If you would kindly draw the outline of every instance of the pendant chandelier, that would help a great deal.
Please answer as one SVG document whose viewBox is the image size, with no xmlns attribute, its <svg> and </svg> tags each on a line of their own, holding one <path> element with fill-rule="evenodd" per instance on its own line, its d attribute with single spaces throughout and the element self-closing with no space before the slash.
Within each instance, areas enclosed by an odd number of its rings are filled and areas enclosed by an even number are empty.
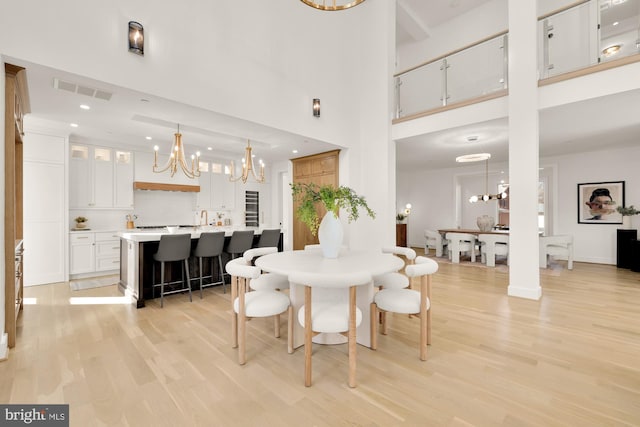
<svg viewBox="0 0 640 427">
<path fill-rule="evenodd" d="M 177 171 L 179 167 L 188 178 L 193 179 L 200 176 L 200 167 L 199 162 L 200 152 L 196 152 L 196 154 L 191 156 L 191 164 L 190 169 L 187 165 L 187 162 L 185 158 L 184 149 L 181 138 L 182 136 L 179 130 L 179 124 L 177 125 L 177 131 L 174 135 L 174 140 L 171 148 L 171 152 L 167 163 L 160 169 L 157 164 L 159 146 L 155 145 L 154 148 L 154 159 L 153 172 L 157 173 L 161 173 L 167 170 L 171 171 L 169 176 L 173 177 Z"/>
<path fill-rule="evenodd" d="M 488 163 L 491 156 L 489 153 L 481 153 L 479 154 L 474 154 L 470 155 L 460 156 L 456 158 L 456 162 L 464 163 L 465 162 L 472 162 L 485 160 L 485 190 L 484 194 L 476 195 L 470 197 L 469 200 L 470 203 L 475 203 L 479 201 L 483 201 L 486 202 L 492 200 L 498 200 L 507 198 L 507 193 L 503 192 L 495 194 L 490 194 L 488 190 Z"/>
<path fill-rule="evenodd" d="M 333 11 L 344 10 L 360 4 L 366 0 L 323 0 L 319 1 L 305 0 L 300 0 L 304 3 L 314 8 L 321 10 L 329 11 Z"/>
<path fill-rule="evenodd" d="M 241 176 L 235 176 L 235 165 L 233 161 L 231 161 L 230 170 L 230 175 L 229 180 L 233 182 L 241 180 L 245 184 L 251 175 L 257 183 L 262 183 L 265 181 L 264 174 L 264 163 L 260 159 L 260 175 L 258 176 L 256 175 L 252 155 L 252 149 L 250 145 L 250 141 L 247 139 L 247 146 L 245 150 L 245 156 L 242 161 L 242 172 Z"/>
</svg>

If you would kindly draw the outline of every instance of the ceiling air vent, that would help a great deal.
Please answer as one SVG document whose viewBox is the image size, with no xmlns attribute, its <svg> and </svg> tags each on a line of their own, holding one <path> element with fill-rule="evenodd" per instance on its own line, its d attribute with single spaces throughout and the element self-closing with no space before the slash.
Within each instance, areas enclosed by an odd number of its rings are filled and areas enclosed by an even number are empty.
<svg viewBox="0 0 640 427">
<path fill-rule="evenodd" d="M 86 86 L 84 86 L 58 79 L 59 78 L 53 78 L 53 87 L 56 89 L 62 90 L 87 96 L 108 101 L 110 100 L 113 94 L 109 92 L 104 91 Z"/>
</svg>

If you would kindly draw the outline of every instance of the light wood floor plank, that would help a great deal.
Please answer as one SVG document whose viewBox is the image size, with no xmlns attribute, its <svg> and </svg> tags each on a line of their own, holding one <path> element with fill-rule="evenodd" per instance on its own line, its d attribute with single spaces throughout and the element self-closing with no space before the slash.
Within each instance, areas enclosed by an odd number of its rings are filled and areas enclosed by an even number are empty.
<svg viewBox="0 0 640 427">
<path fill-rule="evenodd" d="M 25 297 L 37 299 L 35 304 L 26 305 L 19 319 L 17 344 L 7 361 L 0 363 L 0 401 L 7 403 L 70 403 L 72 426 L 461 426 L 639 426 L 640 418 L 640 274 L 606 265 L 575 263 L 573 272 L 566 270 L 566 263 L 557 262 L 541 272 L 542 300 L 536 301 L 507 297 L 508 269 L 504 264 L 493 268 L 443 263 L 433 279 L 433 339 L 426 362 L 419 361 L 419 319 L 400 315 L 388 315 L 389 334 L 379 336 L 377 352 L 358 346 L 357 389 L 347 387 L 348 358 L 346 346 L 314 346 L 313 387 L 304 387 L 304 355 L 302 349 L 287 355 L 286 317 L 279 340 L 273 336 L 273 321 L 253 318 L 247 325 L 247 365 L 237 364 L 237 350 L 231 347 L 230 320 L 230 295 L 218 287 L 205 289 L 203 300 L 196 291 L 193 302 L 181 294 L 166 297 L 163 310 L 155 300 L 139 311 L 128 304 L 86 304 L 87 298 L 120 297 L 116 285 L 75 291 L 66 283 L 25 288 Z"/>
</svg>

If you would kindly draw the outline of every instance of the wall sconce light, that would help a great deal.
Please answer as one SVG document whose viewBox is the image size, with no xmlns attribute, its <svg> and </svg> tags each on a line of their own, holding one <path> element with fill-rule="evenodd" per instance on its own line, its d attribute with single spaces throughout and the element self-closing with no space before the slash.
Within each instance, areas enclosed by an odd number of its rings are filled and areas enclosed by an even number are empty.
<svg viewBox="0 0 640 427">
<path fill-rule="evenodd" d="M 404 214 L 407 216 L 409 216 L 411 212 L 412 207 L 411 203 L 407 203 L 405 207 Z"/>
<path fill-rule="evenodd" d="M 140 23 L 133 21 L 129 21 L 128 26 L 128 39 L 129 51 L 136 54 L 143 56 L 144 54 L 144 31 L 143 27 Z"/>
<path fill-rule="evenodd" d="M 314 100 L 313 98 L 313 116 L 316 117 L 320 117 L 320 99 L 315 98 Z"/>
</svg>

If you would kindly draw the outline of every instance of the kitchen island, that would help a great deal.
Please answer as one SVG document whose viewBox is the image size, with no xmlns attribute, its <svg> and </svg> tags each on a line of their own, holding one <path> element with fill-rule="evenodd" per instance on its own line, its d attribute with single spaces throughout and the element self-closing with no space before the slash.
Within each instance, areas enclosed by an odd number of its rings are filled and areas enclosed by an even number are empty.
<svg viewBox="0 0 640 427">
<path fill-rule="evenodd" d="M 120 240 L 120 268 L 119 289 L 124 293 L 131 296 L 133 301 L 137 308 L 145 307 L 145 300 L 153 298 L 153 284 L 160 282 L 160 272 L 158 267 L 155 272 L 157 277 L 153 278 L 153 256 L 158 249 L 160 239 L 163 234 L 171 234 L 164 228 L 157 229 L 129 230 L 118 233 Z M 231 227 L 193 226 L 195 227 L 181 227 L 177 233 L 191 233 L 192 249 L 196 246 L 201 233 L 225 231 L 225 249 L 233 232 L 237 230 L 254 230 L 254 247 L 257 243 L 263 230 L 269 227 Z M 209 261 L 203 264 L 204 275 L 211 275 L 215 278 L 219 277 L 220 273 L 217 269 L 217 262 L 213 268 Z M 181 274 L 181 269 L 170 265 L 167 274 L 170 281 L 180 280 Z M 194 257 L 189 262 L 190 278 L 199 277 L 198 264 Z M 231 257 L 224 251 L 222 257 L 224 266 Z M 278 246 L 279 251 L 283 251 L 283 240 L 282 233 Z M 198 285 L 197 281 L 192 280 L 191 285 L 194 291 Z M 207 279 L 204 284 L 211 283 L 213 279 Z"/>
</svg>

